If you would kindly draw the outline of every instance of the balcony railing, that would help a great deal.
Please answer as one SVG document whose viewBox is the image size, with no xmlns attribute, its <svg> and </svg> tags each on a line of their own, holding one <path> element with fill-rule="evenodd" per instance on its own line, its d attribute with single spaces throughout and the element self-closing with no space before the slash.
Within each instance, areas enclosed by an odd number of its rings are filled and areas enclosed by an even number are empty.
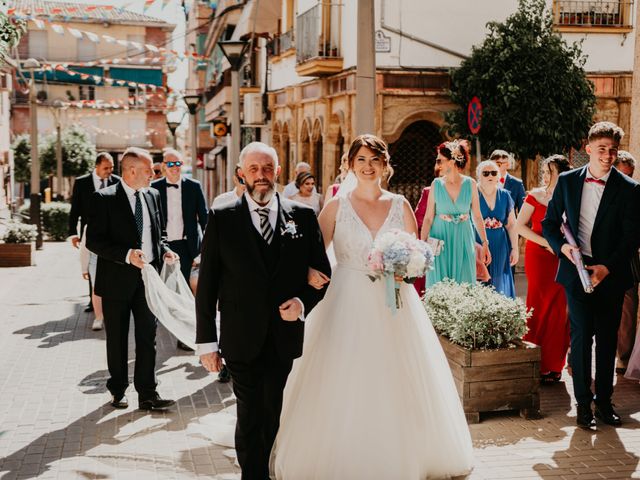
<svg viewBox="0 0 640 480">
<path fill-rule="evenodd" d="M 317 58 L 341 58 L 341 4 L 331 4 L 328 0 L 323 1 L 297 17 L 296 58 L 298 64 Z"/>
<path fill-rule="evenodd" d="M 577 0 L 554 0 L 554 22 L 556 26 L 583 27 L 632 27 L 633 0 L 593 0 L 589 1 Z"/>
<path fill-rule="evenodd" d="M 267 43 L 268 55 L 271 57 L 278 56 L 287 51 L 294 48 L 294 30 L 289 31 L 275 37 Z"/>
</svg>

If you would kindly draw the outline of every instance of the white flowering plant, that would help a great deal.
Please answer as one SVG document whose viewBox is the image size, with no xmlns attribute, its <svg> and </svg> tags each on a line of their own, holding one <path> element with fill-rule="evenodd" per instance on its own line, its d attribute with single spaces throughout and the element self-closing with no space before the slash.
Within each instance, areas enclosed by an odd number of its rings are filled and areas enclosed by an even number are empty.
<svg viewBox="0 0 640 480">
<path fill-rule="evenodd" d="M 431 247 L 425 242 L 418 239 L 412 234 L 399 229 L 391 229 L 377 237 L 369 253 L 368 260 L 369 278 L 373 281 L 385 279 L 387 283 L 387 302 L 394 311 L 402 305 L 399 291 L 401 281 L 412 283 L 418 278 L 424 276 L 433 264 L 434 256 Z M 391 296 L 395 296 L 395 301 L 391 302 Z"/>
<path fill-rule="evenodd" d="M 523 336 L 527 331 L 526 321 L 531 315 L 532 309 L 528 310 L 520 298 L 512 299 L 501 294 L 492 287 L 477 284 L 457 283 L 451 279 L 446 279 L 428 288 L 423 300 L 423 304 L 436 331 L 446 337 L 453 343 L 469 349 L 493 349 L 507 347 L 510 342 Z"/>
<path fill-rule="evenodd" d="M 37 227 L 34 225 L 20 223 L 11 221 L 6 224 L 6 228 L 2 240 L 6 243 L 28 243 L 36 240 L 37 234 Z"/>
</svg>

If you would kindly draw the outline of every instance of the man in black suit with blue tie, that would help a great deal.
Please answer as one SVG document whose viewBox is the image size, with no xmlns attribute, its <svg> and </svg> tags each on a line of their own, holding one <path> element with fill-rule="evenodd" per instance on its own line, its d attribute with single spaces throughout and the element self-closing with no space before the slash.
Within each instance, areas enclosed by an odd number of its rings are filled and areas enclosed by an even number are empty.
<svg viewBox="0 0 640 480">
<path fill-rule="evenodd" d="M 595 401 L 595 416 L 605 423 L 616 426 L 621 425 L 621 419 L 612 407 L 613 382 L 618 330 L 625 291 L 633 284 L 629 259 L 640 243 L 640 185 L 612 167 L 617 157 L 619 143 L 625 132 L 612 122 L 598 122 L 590 129 L 586 149 L 590 162 L 584 167 L 561 174 L 543 222 L 543 233 L 560 260 L 556 280 L 564 286 L 569 308 L 571 347 L 570 362 L 573 373 L 574 392 L 577 403 L 577 425 L 591 430 L 595 425 L 591 402 Z M 579 249 L 589 272 L 594 289 L 592 293 L 585 293 L 572 258 L 573 249 Z M 559 230 L 565 218 L 579 246 L 570 246 Z M 594 335 L 596 346 L 595 373 L 595 397 L 591 389 L 591 370 L 592 344 Z"/>
<path fill-rule="evenodd" d="M 92 197 L 90 224 L 87 234 L 87 248 L 98 256 L 95 290 L 102 297 L 106 333 L 107 361 L 110 377 L 106 385 L 112 396 L 111 405 L 115 408 L 128 408 L 125 392 L 129 384 L 128 369 L 128 335 L 131 313 L 134 317 L 136 354 L 134 377 L 134 385 L 139 397 L 139 407 L 143 410 L 163 410 L 174 404 L 173 400 L 162 399 L 156 389 L 155 363 L 156 357 L 155 341 L 157 321 L 147 305 L 141 270 L 147 263 L 159 270 L 163 261 L 175 261 L 179 258 L 169 249 L 163 229 L 159 194 L 156 190 L 148 188 L 152 177 L 152 158 L 146 150 L 133 147 L 125 151 L 121 161 L 122 181 L 115 185 L 96 191 Z"/>
</svg>

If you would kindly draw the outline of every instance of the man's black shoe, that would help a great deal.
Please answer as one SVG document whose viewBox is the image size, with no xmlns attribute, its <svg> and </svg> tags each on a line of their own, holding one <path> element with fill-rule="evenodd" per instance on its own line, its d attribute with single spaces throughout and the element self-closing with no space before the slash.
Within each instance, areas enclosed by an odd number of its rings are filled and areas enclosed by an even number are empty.
<svg viewBox="0 0 640 480">
<path fill-rule="evenodd" d="M 225 364 L 223 365 L 218 375 L 218 381 L 221 383 L 227 383 L 231 380 L 231 376 L 229 371 Z"/>
<path fill-rule="evenodd" d="M 175 401 L 170 399 L 163 399 L 157 394 L 152 398 L 143 400 L 139 400 L 139 410 L 156 411 L 162 411 L 168 409 L 168 407 L 175 405 Z"/>
<path fill-rule="evenodd" d="M 124 409 L 128 408 L 128 401 L 125 395 L 113 395 L 112 397 L 112 401 L 110 402 L 111 406 L 117 409 Z"/>
<path fill-rule="evenodd" d="M 94 310 L 93 305 L 89 304 L 84 310 L 84 312 L 88 312 L 87 313 L 95 311 Z"/>
<path fill-rule="evenodd" d="M 615 412 L 611 403 L 601 404 L 600 405 L 596 403 L 595 410 L 595 416 L 600 420 L 609 425 L 615 426 L 619 426 L 622 424 L 620 416 Z"/>
<path fill-rule="evenodd" d="M 590 405 L 585 405 L 577 404 L 577 425 L 582 428 L 591 430 L 595 428 L 595 420 Z"/>
<path fill-rule="evenodd" d="M 192 352 L 195 351 L 190 347 L 185 344 L 179 340 L 177 342 L 177 348 L 182 349 L 180 350 Z"/>
</svg>

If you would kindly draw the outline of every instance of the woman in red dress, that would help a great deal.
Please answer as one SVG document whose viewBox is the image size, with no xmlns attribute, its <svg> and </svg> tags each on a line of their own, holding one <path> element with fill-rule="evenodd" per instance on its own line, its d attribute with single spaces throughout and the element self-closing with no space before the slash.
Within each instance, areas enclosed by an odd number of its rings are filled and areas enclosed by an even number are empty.
<svg viewBox="0 0 640 480">
<path fill-rule="evenodd" d="M 551 383 L 559 381 L 564 367 L 569 346 L 569 326 L 566 299 L 563 287 L 554 281 L 559 260 L 552 251 L 547 241 L 542 235 L 542 227 L 541 223 L 545 216 L 548 203 L 552 196 L 559 174 L 572 168 L 566 158 L 561 155 L 553 155 L 545 160 L 542 167 L 544 187 L 533 189 L 527 196 L 517 218 L 517 232 L 526 239 L 525 260 L 525 272 L 528 284 L 526 306 L 533 309 L 533 313 L 528 322 L 529 330 L 524 339 L 541 347 L 541 361 L 540 366 L 542 383 Z"/>
</svg>

